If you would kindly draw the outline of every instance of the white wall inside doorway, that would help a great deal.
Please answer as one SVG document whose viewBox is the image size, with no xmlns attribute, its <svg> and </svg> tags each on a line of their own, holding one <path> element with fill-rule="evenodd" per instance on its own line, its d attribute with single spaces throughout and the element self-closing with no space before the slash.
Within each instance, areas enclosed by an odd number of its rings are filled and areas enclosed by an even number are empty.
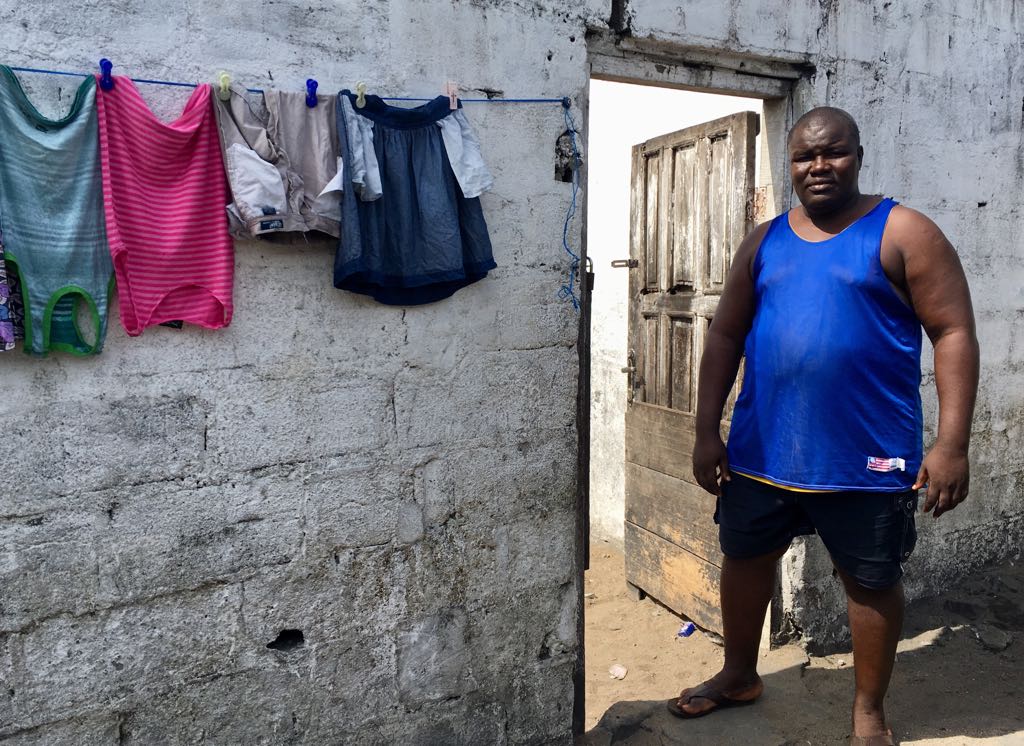
<svg viewBox="0 0 1024 746">
<path fill-rule="evenodd" d="M 590 512 L 592 536 L 621 547 L 623 541 L 625 376 L 621 371 L 627 356 L 627 313 L 628 269 L 611 269 L 610 261 L 629 257 L 630 147 L 653 137 L 742 111 L 762 112 L 761 100 L 596 80 L 590 80 L 587 230 L 588 254 L 594 262 L 595 279 L 592 310 Z"/>
</svg>

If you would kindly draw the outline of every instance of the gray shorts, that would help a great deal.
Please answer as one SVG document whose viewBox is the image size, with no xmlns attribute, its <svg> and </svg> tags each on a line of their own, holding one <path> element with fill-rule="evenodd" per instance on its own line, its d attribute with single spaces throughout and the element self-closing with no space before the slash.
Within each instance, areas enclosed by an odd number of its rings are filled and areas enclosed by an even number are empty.
<svg viewBox="0 0 1024 746">
<path fill-rule="evenodd" d="M 232 235 L 243 238 L 260 238 L 290 242 L 314 231 L 338 238 L 341 210 L 341 167 L 336 118 L 336 95 L 319 95 L 316 108 L 306 106 L 306 93 L 269 91 L 262 95 L 250 93 L 237 84 L 232 84 L 227 102 L 214 97 L 221 145 L 233 202 L 227 207 Z"/>
</svg>

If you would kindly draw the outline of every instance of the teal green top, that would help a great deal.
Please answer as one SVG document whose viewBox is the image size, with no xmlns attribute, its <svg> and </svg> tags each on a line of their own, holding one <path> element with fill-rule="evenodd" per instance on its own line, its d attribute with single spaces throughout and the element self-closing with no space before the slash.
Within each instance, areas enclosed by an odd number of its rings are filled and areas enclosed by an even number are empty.
<svg viewBox="0 0 1024 746">
<path fill-rule="evenodd" d="M 105 336 L 113 271 L 105 230 L 94 77 L 86 77 L 78 88 L 71 110 L 59 121 L 42 116 L 27 97 L 12 70 L 0 64 L 0 212 L 5 258 L 17 265 L 22 284 L 25 307 L 25 350 L 40 355 L 54 349 L 80 355 L 100 352 Z M 91 340 L 84 336 L 76 321 L 78 299 L 86 302 L 92 322 Z"/>
</svg>

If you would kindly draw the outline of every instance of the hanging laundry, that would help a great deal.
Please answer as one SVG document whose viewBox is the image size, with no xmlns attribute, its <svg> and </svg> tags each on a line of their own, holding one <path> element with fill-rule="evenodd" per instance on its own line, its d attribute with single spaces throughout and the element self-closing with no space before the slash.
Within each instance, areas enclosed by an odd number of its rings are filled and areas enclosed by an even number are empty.
<svg viewBox="0 0 1024 746">
<path fill-rule="evenodd" d="M 2 248 L 0 248 L 0 351 L 8 351 L 14 348 L 17 340 L 23 338 L 23 330 L 16 303 L 12 302 L 13 291 L 6 269 L 6 264 L 2 257 Z"/>
<path fill-rule="evenodd" d="M 252 95 L 238 84 L 229 86 L 229 100 L 223 101 L 215 96 L 215 109 L 233 202 L 228 207 L 233 234 L 242 238 L 293 239 L 298 235 L 315 231 L 337 238 L 339 234 L 341 180 L 336 113 L 336 96 L 318 96 L 317 107 L 306 106 L 306 94 L 275 91 Z"/>
<path fill-rule="evenodd" d="M 20 286 L 20 282 L 15 265 L 8 266 L 4 256 L 3 242 L 0 234 L 0 351 L 8 351 L 16 347 L 16 341 L 24 338 L 24 328 L 23 324 L 24 314 Z"/>
<path fill-rule="evenodd" d="M 12 70 L 0 65 L 0 213 L 3 223 L 4 256 L 9 270 L 4 314 L 17 316 L 18 294 L 10 288 L 16 270 L 25 304 L 23 319 L 26 351 L 39 354 L 57 350 L 79 355 L 99 353 L 105 338 L 112 270 L 103 216 L 94 79 L 87 76 L 79 86 L 69 112 L 58 121 L 44 117 L 29 100 Z M 77 324 L 77 302 L 85 302 L 92 327 L 85 331 Z"/>
<path fill-rule="evenodd" d="M 98 92 L 103 193 L 111 252 L 117 281 L 121 321 L 129 335 L 138 335 L 147 327 L 169 321 L 181 320 L 209 328 L 227 327 L 232 317 L 233 247 L 224 213 L 229 195 L 209 85 L 198 85 L 178 119 L 168 125 L 155 116 L 128 77 L 115 76 L 112 90 Z"/>
<path fill-rule="evenodd" d="M 478 196 L 493 183 L 481 156 L 479 142 L 461 109 L 451 110 L 448 97 L 440 96 L 426 104 L 411 109 L 388 106 L 379 96 L 365 95 L 365 107 L 355 108 L 356 95 L 344 89 L 338 96 L 338 123 L 345 187 L 342 198 L 342 227 L 334 270 L 334 286 L 373 297 L 380 302 L 393 305 L 416 305 L 437 301 L 482 278 L 496 265 Z"/>
</svg>

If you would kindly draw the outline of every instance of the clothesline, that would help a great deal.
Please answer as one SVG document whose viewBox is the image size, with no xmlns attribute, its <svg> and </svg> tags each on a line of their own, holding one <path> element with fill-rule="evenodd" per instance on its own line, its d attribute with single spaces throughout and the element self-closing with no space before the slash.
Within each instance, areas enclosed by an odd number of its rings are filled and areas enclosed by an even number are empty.
<svg viewBox="0 0 1024 746">
<path fill-rule="evenodd" d="M 535 104 L 558 104 L 562 106 L 565 119 L 565 129 L 562 136 L 569 136 L 572 153 L 572 180 L 571 200 L 565 215 L 561 240 L 562 247 L 569 260 L 569 269 L 567 282 L 561 285 L 558 294 L 562 299 L 570 301 L 577 312 L 581 306 L 576 284 L 581 258 L 571 245 L 569 231 L 577 209 L 577 196 L 579 188 L 579 169 L 582 161 L 577 140 L 578 130 L 571 111 L 571 101 L 570 97 L 556 98 L 531 98 L 495 98 L 459 99 L 464 103 L 512 103 Z M 25 73 L 54 75 L 80 78 L 89 77 L 88 73 L 30 67 L 10 67 L 9 69 Z M 134 83 L 190 88 L 196 88 L 200 83 L 192 83 L 139 78 L 130 78 Z M 436 98 L 400 97 L 380 97 L 386 102 L 433 102 Z M 317 84 L 315 80 L 307 80 L 307 104 L 313 106 L 308 97 L 315 96 Z M 104 76 L 109 80 L 111 64 L 105 59 L 101 61 Z M 248 92 L 264 95 L 268 92 L 258 88 L 248 88 Z M 227 75 L 222 73 L 221 86 L 227 85 Z M 365 86 L 359 85 L 360 91 L 365 90 Z"/>
<path fill-rule="evenodd" d="M 568 109 L 571 102 L 570 97 L 550 98 L 459 98 L 464 103 L 538 103 L 557 103 Z M 17 67 L 11 66 L 11 70 L 21 72 L 78 77 L 86 77 L 87 73 L 24 67 Z M 135 78 L 130 78 L 136 83 L 194 88 L 199 84 L 194 83 Z M 425 102 L 433 101 L 433 98 L 402 97 L 380 97 L 386 101 Z M 256 88 L 248 88 L 248 92 L 262 94 L 265 90 Z"/>
</svg>

